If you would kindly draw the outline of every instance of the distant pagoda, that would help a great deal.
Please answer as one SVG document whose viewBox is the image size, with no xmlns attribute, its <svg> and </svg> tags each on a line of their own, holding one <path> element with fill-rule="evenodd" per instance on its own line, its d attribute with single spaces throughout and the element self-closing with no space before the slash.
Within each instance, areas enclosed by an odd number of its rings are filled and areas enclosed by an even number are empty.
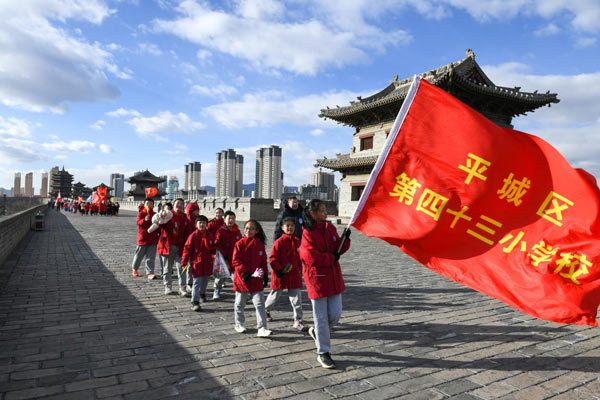
<svg viewBox="0 0 600 400">
<path fill-rule="evenodd" d="M 70 198 L 72 195 L 72 188 L 73 176 L 65 170 L 63 165 L 63 169 L 52 174 L 52 178 L 50 186 L 50 190 L 49 195 L 53 197 L 57 197 L 59 190 L 62 198 Z"/>
<path fill-rule="evenodd" d="M 143 201 L 146 197 L 145 189 L 152 187 L 159 189 L 158 188 L 159 183 L 165 182 L 165 178 L 161 178 L 154 175 L 147 170 L 139 172 L 125 180 L 131 184 L 131 189 L 126 193 L 130 200 L 135 201 Z M 156 196 L 153 198 L 156 199 L 166 195 L 166 191 L 159 190 Z"/>
<path fill-rule="evenodd" d="M 400 81 L 396 75 L 388 86 L 377 93 L 365 98 L 359 97 L 347 106 L 322 109 L 319 116 L 355 128 L 349 154 L 337 154 L 335 158 L 324 158 L 316 160 L 315 167 L 323 167 L 342 173 L 339 203 L 339 215 L 345 217 L 351 216 L 382 149 L 395 119 L 402 105 L 414 78 L 411 77 Z M 498 126 L 512 128 L 512 120 L 515 116 L 522 115 L 544 106 L 560 102 L 555 93 L 522 92 L 518 86 L 512 88 L 497 86 L 487 76 L 475 60 L 475 55 L 471 49 L 467 49 L 465 58 L 438 68 L 419 74 L 421 78 L 446 91 L 482 114 Z"/>
<path fill-rule="evenodd" d="M 82 183 L 80 182 L 76 182 L 78 183 L 73 184 L 72 196 L 76 199 L 80 197 L 81 197 L 85 200 L 91 195 L 92 191 L 93 190 L 87 187 Z"/>
</svg>

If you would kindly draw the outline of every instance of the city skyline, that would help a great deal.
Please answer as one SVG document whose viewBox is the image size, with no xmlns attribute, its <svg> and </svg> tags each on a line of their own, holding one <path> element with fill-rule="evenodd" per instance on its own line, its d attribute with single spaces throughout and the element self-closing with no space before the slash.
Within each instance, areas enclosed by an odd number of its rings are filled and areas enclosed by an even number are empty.
<svg viewBox="0 0 600 400">
<path fill-rule="evenodd" d="M 539 136 L 551 143 L 574 165 L 600 177 L 600 72 L 599 67 L 600 3 L 576 0 L 567 3 L 521 0 L 513 2 L 440 0 L 333 3 L 313 0 L 306 3 L 242 0 L 233 2 L 100 0 L 80 1 L 34 0 L 8 3 L 1 5 L 0 52 L 3 67 L 0 73 L 0 187 L 13 188 L 14 172 L 34 172 L 36 188 L 38 174 L 52 166 L 64 164 L 78 180 L 90 187 L 107 180 L 106 173 L 117 172 L 129 177 L 136 171 L 148 169 L 158 176 L 176 176 L 183 187 L 185 171 L 180 166 L 196 161 L 202 164 L 202 184 L 216 187 L 216 152 L 230 147 L 249 161 L 259 148 L 277 144 L 287 156 L 281 162 L 286 187 L 308 183 L 317 159 L 348 153 L 352 145 L 353 129 L 318 117 L 321 109 L 347 106 L 358 97 L 366 98 L 385 88 L 397 74 L 400 80 L 460 60 L 470 47 L 483 70 L 495 84 L 508 87 L 522 86 L 522 90 L 558 93 L 559 103 L 513 119 L 514 128 Z M 243 169 L 246 183 L 255 175 L 255 162 L 246 162 Z"/>
</svg>

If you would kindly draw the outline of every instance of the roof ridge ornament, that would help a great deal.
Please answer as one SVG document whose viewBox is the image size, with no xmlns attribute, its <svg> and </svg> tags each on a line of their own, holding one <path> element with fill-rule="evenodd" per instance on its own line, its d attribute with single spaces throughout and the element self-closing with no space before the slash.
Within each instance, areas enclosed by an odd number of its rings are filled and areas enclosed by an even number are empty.
<svg viewBox="0 0 600 400">
<path fill-rule="evenodd" d="M 471 48 L 467 48 L 466 51 L 466 57 L 472 58 L 473 60 L 475 59 L 475 55 L 473 50 Z"/>
</svg>

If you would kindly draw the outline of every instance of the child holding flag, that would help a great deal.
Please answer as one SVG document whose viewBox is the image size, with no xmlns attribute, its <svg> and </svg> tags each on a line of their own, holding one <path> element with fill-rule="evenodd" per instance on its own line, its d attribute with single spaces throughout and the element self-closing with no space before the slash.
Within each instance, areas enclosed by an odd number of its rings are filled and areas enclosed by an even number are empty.
<svg viewBox="0 0 600 400">
<path fill-rule="evenodd" d="M 234 283 L 235 299 L 235 330 L 239 333 L 247 332 L 244 326 L 245 319 L 244 310 L 249 295 L 251 298 L 256 310 L 258 332 L 256 337 L 268 337 L 273 333 L 267 329 L 267 324 L 263 290 L 268 278 L 267 261 L 265 246 L 266 238 L 263 230 L 260 224 L 256 221 L 252 219 L 246 222 L 244 229 L 244 237 L 235 244 L 233 254 L 233 265 L 235 269 Z"/>
<path fill-rule="evenodd" d="M 209 277 L 213 271 L 214 237 L 207 230 L 208 220 L 206 216 L 201 215 L 196 218 L 196 229 L 188 238 L 185 244 L 181 263 L 183 266 L 190 264 L 188 268 L 191 269 L 193 278 L 192 299 L 192 311 L 201 311 L 200 300 L 205 303 L 206 299 L 206 290 Z"/>
<path fill-rule="evenodd" d="M 270 312 L 273 309 L 284 290 L 286 290 L 294 313 L 294 322 L 293 327 L 300 331 L 304 331 L 308 329 L 303 323 L 302 296 L 301 297 L 302 281 L 302 266 L 299 254 L 300 240 L 295 234 L 295 218 L 291 217 L 285 217 L 282 222 L 281 229 L 284 234 L 274 242 L 269 260 L 271 265 L 272 272 L 271 277 L 271 291 L 266 300 L 267 322 L 272 320 Z"/>
<path fill-rule="evenodd" d="M 303 220 L 304 226 L 302 242 L 300 249 L 300 256 L 304 266 L 304 278 L 313 309 L 314 327 L 309 328 L 308 333 L 315 341 L 317 347 L 318 361 L 324 368 L 335 368 L 335 364 L 331 358 L 330 353 L 331 344 L 330 339 L 330 329 L 341 319 L 342 307 L 342 293 L 345 289 L 341 268 L 338 261 L 340 256 L 350 248 L 350 229 L 345 231 L 343 245 L 340 250 L 340 238 L 335 227 L 327 221 L 327 213 L 325 204 L 320 200 L 313 198 L 305 210 Z"/>
</svg>

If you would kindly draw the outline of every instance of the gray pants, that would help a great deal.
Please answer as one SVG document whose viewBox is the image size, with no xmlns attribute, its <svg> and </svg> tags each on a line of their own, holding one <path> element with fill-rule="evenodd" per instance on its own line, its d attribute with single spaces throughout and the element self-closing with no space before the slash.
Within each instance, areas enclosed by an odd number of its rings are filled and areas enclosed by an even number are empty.
<svg viewBox="0 0 600 400">
<path fill-rule="evenodd" d="M 192 295 L 192 302 L 199 302 L 200 300 L 200 296 L 206 294 L 206 291 L 209 279 L 209 276 L 200 276 L 202 277 L 197 277 L 193 278 Z"/>
<path fill-rule="evenodd" d="M 315 329 L 317 340 L 317 353 L 322 354 L 330 352 L 331 347 L 330 334 L 330 329 L 338 322 L 341 317 L 342 311 L 342 294 L 311 300 L 313 308 L 314 329 Z"/>
<path fill-rule="evenodd" d="M 293 309 L 294 315 L 294 320 L 303 320 L 302 299 L 301 289 L 287 289 L 288 296 Z M 266 300 L 265 308 L 267 312 L 270 312 L 274 307 L 285 289 L 273 289 L 269 294 Z"/>
<path fill-rule="evenodd" d="M 234 316 L 236 325 L 244 326 L 245 321 L 244 310 L 248 296 L 250 296 L 255 307 L 257 320 L 257 329 L 261 328 L 267 328 L 266 314 L 264 300 L 264 294 L 261 290 L 260 292 L 235 292 L 235 303 L 234 308 L 235 314 Z"/>
<path fill-rule="evenodd" d="M 154 274 L 155 264 L 155 260 L 157 245 L 155 244 L 153 245 L 138 245 L 135 251 L 132 264 L 132 270 L 138 271 L 140 264 L 145 256 L 146 261 L 145 264 L 146 274 Z"/>
<path fill-rule="evenodd" d="M 160 255 L 159 259 L 162 273 L 163 277 L 163 282 L 166 288 L 171 288 L 172 284 L 172 273 L 175 268 L 177 272 L 179 286 L 180 290 L 185 290 L 186 280 L 182 271 L 181 259 L 179 256 L 178 247 L 172 244 L 169 249 L 169 255 Z"/>
</svg>

